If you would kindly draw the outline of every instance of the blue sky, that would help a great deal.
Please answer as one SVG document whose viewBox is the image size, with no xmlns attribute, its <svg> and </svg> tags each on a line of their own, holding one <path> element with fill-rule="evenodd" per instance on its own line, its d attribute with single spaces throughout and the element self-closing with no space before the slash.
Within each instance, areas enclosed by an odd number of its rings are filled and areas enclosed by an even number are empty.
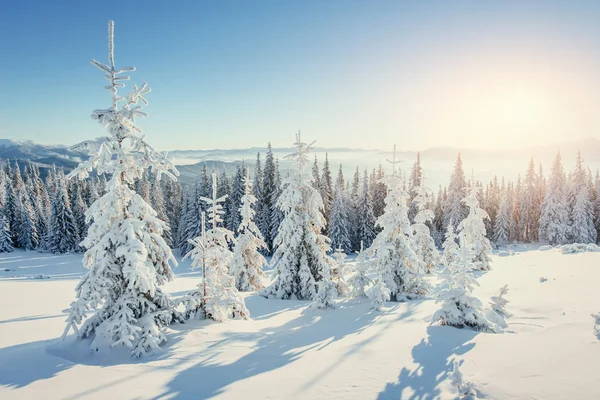
<svg viewBox="0 0 600 400">
<path fill-rule="evenodd" d="M 159 149 L 225 148 L 289 144 L 299 128 L 307 139 L 317 139 L 320 146 L 387 148 L 396 142 L 401 149 L 417 150 L 435 146 L 490 147 L 514 147 L 600 135 L 600 2 L 534 1 L 491 2 L 395 1 L 347 1 L 142 1 L 123 1 L 110 8 L 105 2 L 73 1 L 14 1 L 3 5 L 0 21 L 0 137 L 69 144 L 104 134 L 89 117 L 91 110 L 110 106 L 110 99 L 101 73 L 88 63 L 92 57 L 106 63 L 106 32 L 108 19 L 115 19 L 116 66 L 137 66 L 131 82 L 148 82 L 152 90 L 146 110 L 151 116 L 139 123 Z"/>
</svg>

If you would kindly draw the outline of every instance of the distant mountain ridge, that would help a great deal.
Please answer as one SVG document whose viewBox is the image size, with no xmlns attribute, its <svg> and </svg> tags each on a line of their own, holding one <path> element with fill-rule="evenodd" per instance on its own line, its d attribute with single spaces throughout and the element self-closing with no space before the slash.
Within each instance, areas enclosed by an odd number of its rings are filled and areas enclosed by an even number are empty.
<svg viewBox="0 0 600 400">
<path fill-rule="evenodd" d="M 536 165 L 542 163 L 546 176 L 549 171 L 551 163 L 557 152 L 561 152 L 566 172 L 572 169 L 577 152 L 580 150 L 587 166 L 594 171 L 600 167 L 600 139 L 588 138 L 583 140 L 515 149 L 462 149 L 450 147 L 432 147 L 420 152 L 427 186 L 434 188 L 447 183 L 458 153 L 461 153 L 466 174 L 473 174 L 477 180 L 487 182 L 495 176 L 516 180 L 518 174 L 525 172 L 530 156 L 534 158 Z M 168 153 L 180 170 L 182 183 L 190 183 L 195 177 L 205 163 L 209 170 L 224 171 L 231 174 L 242 161 L 252 169 L 259 151 L 263 161 L 267 146 L 238 149 L 175 150 Z M 0 139 L 0 158 L 20 162 L 30 161 L 37 164 L 43 172 L 54 164 L 69 170 L 88 157 L 85 153 L 71 150 L 69 146 L 61 145 L 44 145 L 29 141 L 18 141 L 7 139 Z M 358 166 L 361 174 L 365 168 L 370 171 L 382 164 L 385 168 L 387 159 L 391 159 L 392 155 L 391 151 L 375 149 L 369 150 L 354 148 L 335 147 L 331 148 L 316 147 L 314 153 L 318 160 L 321 169 L 327 153 L 334 180 L 341 163 L 346 179 L 350 179 Z M 284 157 L 293 149 L 282 147 L 272 148 L 275 157 L 279 160 L 281 170 L 285 173 L 291 168 L 290 162 Z M 416 158 L 417 151 L 399 151 L 396 157 L 402 160 L 401 169 L 408 173 Z"/>
</svg>

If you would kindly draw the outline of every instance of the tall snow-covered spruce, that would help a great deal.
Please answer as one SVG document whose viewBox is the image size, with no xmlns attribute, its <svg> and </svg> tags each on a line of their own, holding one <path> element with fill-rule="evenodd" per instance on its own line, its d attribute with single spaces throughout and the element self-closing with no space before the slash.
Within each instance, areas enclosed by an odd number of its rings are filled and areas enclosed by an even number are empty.
<svg viewBox="0 0 600 400">
<path fill-rule="evenodd" d="M 232 232 L 226 228 L 218 225 L 223 223 L 223 208 L 221 204 L 226 201 L 227 194 L 217 198 L 217 178 L 215 173 L 212 173 L 212 198 L 201 197 L 201 200 L 207 203 L 211 226 L 210 230 L 205 230 L 205 214 L 202 212 L 201 223 L 201 235 L 191 240 L 192 249 L 186 256 L 192 258 L 192 268 L 202 268 L 203 274 L 203 279 L 197 290 L 185 296 L 183 302 L 186 307 L 186 317 L 210 318 L 216 321 L 224 321 L 230 318 L 240 317 L 246 319 L 250 316 L 242 298 L 237 290 L 235 278 L 229 274 L 229 266 L 234 255 L 229 248 L 229 243 L 235 242 Z"/>
<path fill-rule="evenodd" d="M 325 226 L 325 220 L 322 213 L 323 207 L 323 201 L 320 194 L 312 185 L 312 175 L 306 171 L 312 146 L 301 141 L 300 133 L 298 133 L 294 144 L 295 152 L 285 157 L 295 161 L 296 169 L 283 183 L 283 189 L 277 201 L 277 207 L 284 213 L 284 217 L 280 224 L 278 233 L 274 240 L 275 251 L 272 262 L 276 267 L 277 276 L 274 282 L 262 291 L 260 295 L 281 299 L 315 300 L 317 292 L 317 283 L 323 279 L 323 270 L 333 265 L 333 261 L 327 254 L 330 248 L 327 237 L 321 234 Z"/>
<path fill-rule="evenodd" d="M 3 212 L 0 210 L 0 253 L 5 252 L 12 252 L 14 249 L 12 239 L 10 235 L 9 227 L 7 223 Z"/>
<path fill-rule="evenodd" d="M 393 172 L 386 180 L 389 191 L 385 201 L 384 214 L 378 218 L 377 223 L 381 230 L 374 240 L 367 252 L 374 258 L 375 268 L 378 278 L 375 284 L 367 293 L 375 308 L 379 309 L 388 296 L 391 301 L 403 301 L 427 294 L 430 286 L 423 280 L 424 264 L 415 252 L 416 246 L 413 239 L 412 228 L 408 215 L 408 208 L 407 201 L 409 196 L 403 188 L 402 181 L 396 170 L 396 154 L 394 146 L 394 158 L 391 162 L 393 167 Z"/>
<path fill-rule="evenodd" d="M 466 218 L 461 221 L 458 227 L 458 235 L 461 248 L 466 246 L 472 250 L 473 261 L 478 269 L 483 270 L 487 270 L 491 269 L 491 260 L 490 255 L 492 251 L 491 243 L 486 236 L 486 230 L 484 220 L 489 218 L 486 212 L 479 206 L 479 202 L 477 198 L 477 187 L 473 181 L 469 194 L 463 199 L 463 203 L 469 208 L 469 212 Z"/>
<path fill-rule="evenodd" d="M 145 95 L 151 91 L 145 82 L 140 88 L 133 84 L 132 91 L 125 97 L 119 96 L 118 91 L 130 77 L 124 75 L 135 67 L 116 69 L 114 59 L 114 23 L 108 22 L 109 66 L 92 59 L 91 63 L 102 71 L 110 84 L 105 87 L 112 93 L 112 104 L 109 108 L 95 110 L 91 116 L 108 130 L 109 136 L 77 146 L 90 151 L 90 158 L 71 172 L 70 177 L 88 178 L 91 171 L 110 176 L 106 193 L 92 204 L 86 213 L 86 220 L 91 223 L 83 245 L 86 249 L 83 262 L 88 270 L 76 287 L 76 299 L 67 311 L 69 315 L 63 337 L 72 329 L 79 338 L 92 337 L 91 347 L 95 350 L 108 346 L 126 346 L 133 356 L 141 356 L 152 352 L 167 340 L 162 329 L 179 317 L 171 298 L 159 288 L 173 277 L 171 266 L 177 263 L 162 236 L 168 225 L 156 217 L 156 212 L 133 189 L 136 179 L 141 179 L 145 171 L 151 168 L 153 173 L 175 179 L 178 174 L 171 161 L 147 142 L 135 122 L 136 117 L 146 117 L 139 102 L 146 105 Z"/>
<path fill-rule="evenodd" d="M 414 222 L 412 225 L 413 237 L 415 244 L 415 251 L 417 255 L 423 263 L 427 273 L 431 273 L 438 266 L 440 259 L 439 254 L 427 223 L 432 223 L 434 218 L 434 212 L 427 208 L 427 204 L 432 203 L 433 192 L 420 184 L 414 186 L 412 190 L 415 195 L 411 203 L 415 213 L 414 217 Z"/>
<path fill-rule="evenodd" d="M 235 279 L 235 284 L 238 290 L 243 291 L 256 291 L 264 288 L 267 278 L 261 268 L 268 263 L 258 250 L 267 248 L 259 229 L 254 221 L 255 212 L 252 207 L 257 200 L 252 191 L 252 183 L 248 171 L 244 181 L 245 192 L 241 199 L 241 206 L 239 210 L 242 220 L 238 228 L 238 235 L 233 252 L 233 257 L 230 266 L 230 273 Z"/>
</svg>

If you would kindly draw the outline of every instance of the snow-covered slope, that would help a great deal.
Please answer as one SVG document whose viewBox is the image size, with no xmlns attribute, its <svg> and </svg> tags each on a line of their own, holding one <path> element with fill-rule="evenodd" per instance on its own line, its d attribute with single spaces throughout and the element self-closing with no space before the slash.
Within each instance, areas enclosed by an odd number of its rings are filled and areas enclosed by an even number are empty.
<svg viewBox="0 0 600 400">
<path fill-rule="evenodd" d="M 506 251 L 493 256 L 493 270 L 478 277 L 481 287 L 474 292 L 484 303 L 505 284 L 509 285 L 508 309 L 513 315 L 505 334 L 487 334 L 447 327 L 429 326 L 429 319 L 438 306 L 431 299 L 397 304 L 390 303 L 383 313 L 372 312 L 367 302 L 341 300 L 338 309 L 326 311 L 309 311 L 305 302 L 268 300 L 252 295 L 245 298 L 253 320 L 216 323 L 205 321 L 172 326 L 164 353 L 139 360 L 131 359 L 126 351 L 112 354 L 89 353 L 86 342 L 56 342 L 64 327 L 64 309 L 73 298 L 73 289 L 82 270 L 79 254 L 58 256 L 18 251 L 0 257 L 0 399 L 131 399 L 201 399 L 208 398 L 231 399 L 452 399 L 455 395 L 445 375 L 452 369 L 452 359 L 465 360 L 460 370 L 490 399 L 600 399 L 598 376 L 600 364 L 600 339 L 594 335 L 592 313 L 600 313 L 600 295 L 596 287 L 600 274 L 600 252 L 563 255 L 558 248 L 547 251 L 519 248 L 515 256 Z M 176 268 L 177 278 L 166 288 L 176 296 L 195 286 L 199 274 L 189 271 L 189 262 Z M 49 279 L 33 279 L 43 273 Z"/>
</svg>

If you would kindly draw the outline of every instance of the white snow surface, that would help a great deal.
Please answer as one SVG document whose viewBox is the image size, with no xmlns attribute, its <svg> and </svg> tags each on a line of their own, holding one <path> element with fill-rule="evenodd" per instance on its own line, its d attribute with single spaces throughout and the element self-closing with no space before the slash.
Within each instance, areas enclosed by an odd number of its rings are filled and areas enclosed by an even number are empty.
<svg viewBox="0 0 600 400">
<path fill-rule="evenodd" d="M 453 360 L 462 361 L 460 369 L 464 379 L 474 383 L 480 395 L 494 399 L 599 399 L 600 339 L 594 332 L 594 314 L 600 313 L 600 292 L 596 289 L 600 275 L 600 252 L 563 255 L 560 248 L 544 251 L 519 246 L 512 257 L 492 256 L 492 271 L 476 273 L 481 286 L 473 292 L 485 304 L 506 283 L 510 288 L 508 310 L 512 315 L 504 334 L 480 333 L 465 329 L 428 325 L 438 307 L 432 298 L 404 303 L 388 303 L 381 313 L 371 311 L 368 299 L 337 300 L 337 309 L 309 310 L 307 301 L 269 300 L 253 294 L 244 294 L 252 320 L 233 320 L 222 323 L 199 321 L 173 325 L 162 353 L 133 360 L 127 350 L 115 348 L 107 353 L 90 353 L 87 340 L 76 341 L 71 334 L 63 343 L 58 338 L 64 329 L 66 316 L 62 311 L 72 300 L 75 286 L 83 272 L 80 255 L 52 255 L 20 251 L 0 255 L 0 399 L 7 399 L 329 399 L 454 399 L 457 395 L 447 376 L 453 369 Z M 188 260 L 175 269 L 176 277 L 165 289 L 177 296 L 195 288 L 200 272 L 191 272 Z M 544 285 L 538 283 L 541 275 L 549 279 Z M 42 274 L 49 279 L 30 279 Z"/>
</svg>

